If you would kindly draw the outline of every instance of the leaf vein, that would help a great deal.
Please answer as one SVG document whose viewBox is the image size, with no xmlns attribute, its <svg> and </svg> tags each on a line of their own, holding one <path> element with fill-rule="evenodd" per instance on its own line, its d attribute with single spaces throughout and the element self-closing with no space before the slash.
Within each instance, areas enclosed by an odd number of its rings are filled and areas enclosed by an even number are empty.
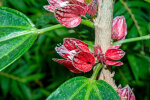
<svg viewBox="0 0 150 100">
<path fill-rule="evenodd" d="M 85 87 L 88 83 L 85 82 L 84 84 L 80 86 L 81 87 L 77 89 L 70 98 L 69 100 L 71 100 L 79 93 L 81 89 Z"/>
</svg>

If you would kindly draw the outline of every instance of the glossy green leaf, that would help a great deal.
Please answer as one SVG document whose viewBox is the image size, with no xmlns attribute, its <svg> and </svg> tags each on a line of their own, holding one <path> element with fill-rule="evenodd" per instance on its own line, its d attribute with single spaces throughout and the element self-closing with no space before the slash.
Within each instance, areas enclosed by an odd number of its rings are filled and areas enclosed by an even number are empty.
<svg viewBox="0 0 150 100">
<path fill-rule="evenodd" d="M 81 77 L 77 77 L 72 79 L 71 79 L 66 82 L 63 84 L 54 92 L 46 99 L 49 100 L 121 100 L 118 95 L 115 91 L 110 85 L 105 82 L 101 80 L 98 81 L 89 79 L 90 78 Z"/>
<path fill-rule="evenodd" d="M 32 23 L 26 16 L 19 12 L 15 10 L 13 10 L 8 8 L 0 7 L 0 41 L 0 71 L 5 68 L 20 57 L 22 55 L 29 49 L 37 37 L 37 34 L 34 34 L 36 29 Z"/>
</svg>

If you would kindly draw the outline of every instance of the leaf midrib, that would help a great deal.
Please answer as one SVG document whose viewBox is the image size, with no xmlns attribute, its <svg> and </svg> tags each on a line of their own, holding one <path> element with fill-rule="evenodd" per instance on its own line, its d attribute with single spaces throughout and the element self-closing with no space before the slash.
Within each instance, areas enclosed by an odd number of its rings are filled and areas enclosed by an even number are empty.
<svg viewBox="0 0 150 100">
<path fill-rule="evenodd" d="M 5 25 L 0 25 L 0 27 L 4 28 L 8 27 L 9 28 L 15 28 L 26 29 L 30 29 L 35 27 L 27 26 L 17 26 Z"/>
<path fill-rule="evenodd" d="M 93 80 L 89 80 L 87 91 L 86 90 L 85 100 L 89 100 L 89 95 L 93 87 L 93 83 L 92 85 L 93 82 L 90 82 Z"/>
<path fill-rule="evenodd" d="M 15 32 L 16 33 L 24 33 L 22 34 L 18 34 L 14 36 L 12 35 L 13 36 L 9 36 L 10 34 L 5 36 L 2 38 L 0 38 L 0 43 L 8 40 L 16 38 L 22 36 L 27 35 L 33 33 L 37 33 L 37 29 L 33 28 L 29 29 L 31 30 L 27 30 Z"/>
</svg>

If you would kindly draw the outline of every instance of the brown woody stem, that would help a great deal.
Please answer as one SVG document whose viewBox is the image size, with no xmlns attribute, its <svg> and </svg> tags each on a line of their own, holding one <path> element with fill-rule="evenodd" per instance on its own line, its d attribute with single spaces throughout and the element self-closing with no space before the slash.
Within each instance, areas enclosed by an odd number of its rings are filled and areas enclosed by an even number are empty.
<svg viewBox="0 0 150 100">
<path fill-rule="evenodd" d="M 113 11 L 113 0 L 99 0 L 98 16 L 97 17 L 94 21 L 95 29 L 95 45 L 100 45 L 102 49 L 103 53 L 105 53 L 108 48 L 111 44 L 111 39 L 112 27 Z M 103 80 L 110 84 L 115 90 L 117 90 L 117 86 L 116 86 L 112 75 L 109 67 L 108 66 L 104 66 L 102 70 L 98 77 L 99 80 Z"/>
</svg>

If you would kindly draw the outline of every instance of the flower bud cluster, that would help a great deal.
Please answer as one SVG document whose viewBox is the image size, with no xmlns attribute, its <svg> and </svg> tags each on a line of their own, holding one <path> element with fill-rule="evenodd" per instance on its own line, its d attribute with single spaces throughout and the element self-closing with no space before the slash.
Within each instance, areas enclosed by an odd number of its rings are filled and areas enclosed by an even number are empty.
<svg viewBox="0 0 150 100">
<path fill-rule="evenodd" d="M 66 59 L 52 59 L 55 61 L 65 66 L 71 71 L 75 73 L 87 72 L 91 70 L 95 64 L 95 63 L 99 63 L 104 64 L 108 66 L 113 66 L 111 65 L 120 66 L 124 64 L 120 61 L 117 60 L 120 60 L 125 54 L 125 52 L 120 49 L 119 49 L 121 45 L 118 45 L 110 46 L 105 53 L 102 50 L 100 45 L 95 45 L 94 48 L 94 52 L 90 51 L 87 44 L 79 40 L 72 38 L 65 38 L 64 41 L 63 45 L 60 46 L 55 48 L 57 52 L 60 56 L 64 57 Z M 120 40 L 124 39 L 127 33 L 125 19 L 122 15 L 121 17 L 116 17 L 113 21 L 113 26 L 112 31 L 113 31 L 112 35 L 112 39 Z M 53 2 L 53 3 L 57 2 L 54 0 L 55 2 Z M 74 0 L 70 0 L 72 1 Z M 52 1 L 51 3 L 52 5 Z M 58 2 L 59 0 L 57 1 Z M 61 0 L 60 1 L 62 2 Z"/>
<path fill-rule="evenodd" d="M 77 73 L 86 72 L 90 71 L 93 67 L 95 63 L 95 59 L 93 55 L 90 51 L 88 47 L 88 44 L 85 43 L 79 40 L 72 38 L 65 38 L 64 41 L 63 45 L 60 46 L 55 48 L 57 52 L 60 56 L 64 57 L 66 59 L 55 59 L 57 58 L 53 59 L 53 60 L 63 65 L 68 68 L 71 72 Z"/>
<path fill-rule="evenodd" d="M 83 0 L 48 0 L 48 1 L 50 5 L 48 5 L 44 6 L 45 9 L 49 11 L 54 13 L 57 20 L 63 25 L 69 28 L 75 27 L 79 25 L 81 21 L 81 17 L 78 15 L 85 16 L 86 13 L 88 13 L 88 14 L 93 16 L 96 15 L 97 10 L 96 5 L 95 5 L 88 3 L 87 3 Z"/>
<path fill-rule="evenodd" d="M 135 98 L 134 94 L 132 90 L 129 86 L 130 85 L 128 85 L 123 88 L 122 87 L 120 84 L 118 87 L 118 91 L 117 92 L 121 99 L 124 100 L 135 100 Z"/>
</svg>

